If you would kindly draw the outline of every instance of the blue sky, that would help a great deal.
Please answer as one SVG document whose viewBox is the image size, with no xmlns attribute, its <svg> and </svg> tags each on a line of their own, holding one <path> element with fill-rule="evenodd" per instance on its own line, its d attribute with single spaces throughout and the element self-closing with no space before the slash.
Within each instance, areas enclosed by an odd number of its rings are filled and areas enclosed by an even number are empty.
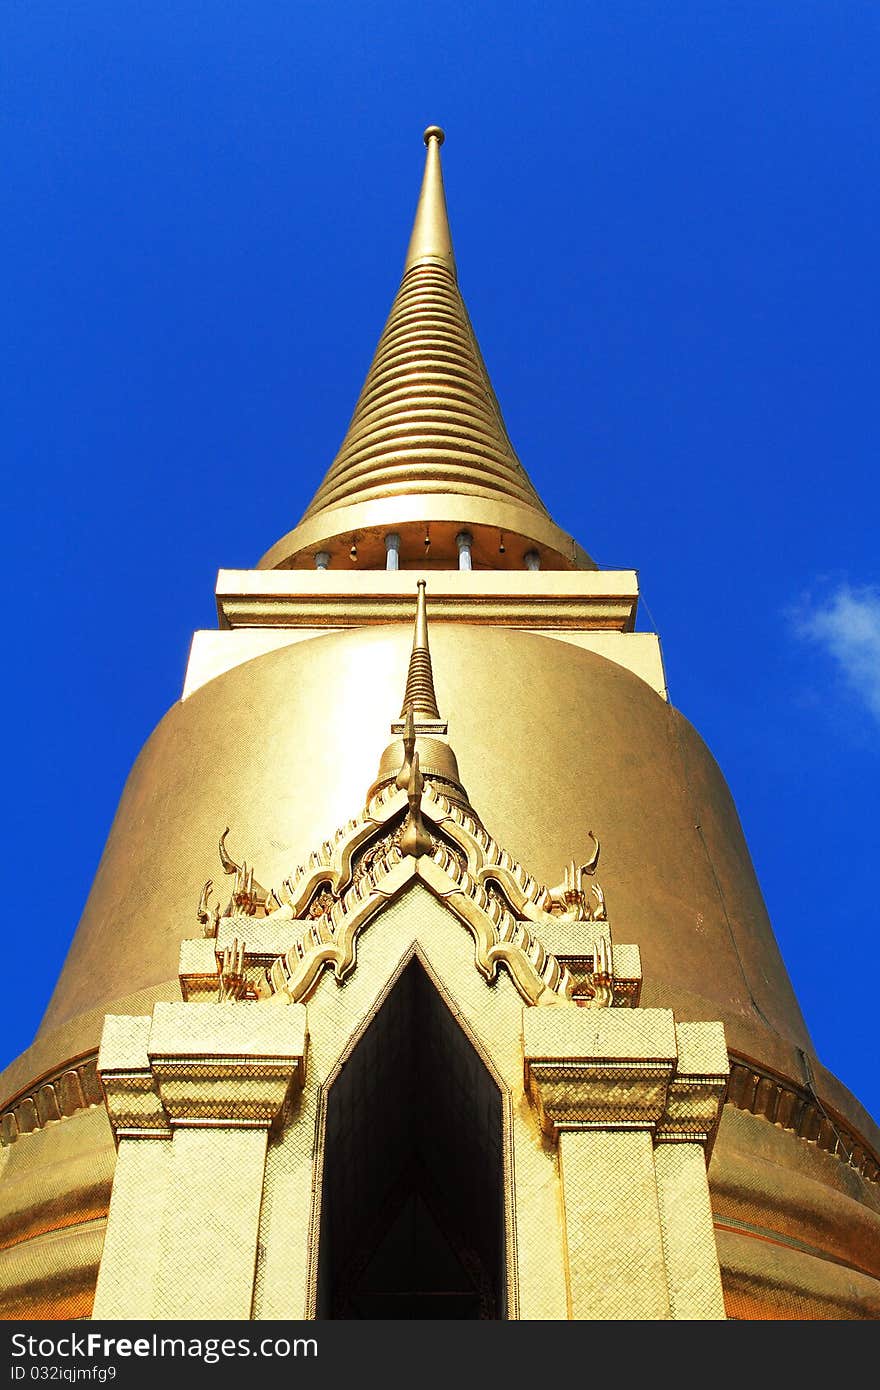
<svg viewBox="0 0 880 1390">
<path fill-rule="evenodd" d="M 604 565 L 639 568 L 646 606 L 641 623 L 661 631 L 672 699 L 707 739 L 733 790 L 781 947 L 822 1059 L 880 1116 L 871 980 L 878 965 L 875 825 L 880 717 L 880 577 L 877 564 L 878 176 L 880 13 L 874 3 L 638 2 L 281 5 L 157 0 L 149 6 L 7 0 L 0 18 L 5 202 L 0 263 L 7 314 L 3 374 L 6 625 L 4 850 L 14 897 L 0 1063 L 30 1042 L 74 931 L 126 776 L 140 745 L 179 692 L 192 629 L 214 625 L 213 583 L 218 566 L 247 567 L 298 519 L 339 443 L 398 281 L 421 172 L 423 126 L 445 125 L 444 167 L 462 286 L 515 446 L 552 514 Z"/>
</svg>

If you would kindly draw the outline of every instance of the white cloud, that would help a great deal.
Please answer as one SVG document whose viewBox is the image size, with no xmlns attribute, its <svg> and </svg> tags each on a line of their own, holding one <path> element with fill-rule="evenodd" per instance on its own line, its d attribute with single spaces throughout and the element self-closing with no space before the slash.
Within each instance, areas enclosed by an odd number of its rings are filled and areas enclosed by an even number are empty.
<svg viewBox="0 0 880 1390">
<path fill-rule="evenodd" d="M 869 587 L 853 587 L 843 583 L 823 601 L 803 606 L 795 617 L 799 635 L 822 645 L 835 661 L 846 680 L 876 718 L 880 721 L 880 590 Z"/>
</svg>

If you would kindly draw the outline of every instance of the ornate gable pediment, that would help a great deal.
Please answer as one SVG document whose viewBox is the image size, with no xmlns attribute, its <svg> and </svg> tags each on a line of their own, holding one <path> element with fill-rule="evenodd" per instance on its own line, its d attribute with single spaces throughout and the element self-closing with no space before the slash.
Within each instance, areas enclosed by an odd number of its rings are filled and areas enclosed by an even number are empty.
<svg viewBox="0 0 880 1390">
<path fill-rule="evenodd" d="M 428 638 L 424 580 L 419 582 L 413 648 L 400 718 L 390 728 L 398 737 L 383 753 L 377 778 L 360 813 L 312 852 L 308 861 L 283 879 L 280 887 L 264 888 L 247 862 L 234 860 L 226 847 L 228 829 L 220 836 L 219 855 L 223 872 L 234 880 L 225 910 L 212 901 L 213 881 L 205 883 L 196 912 L 205 937 L 182 942 L 180 972 L 183 999 L 304 1002 L 328 969 L 341 984 L 356 966 L 358 936 L 410 882 L 418 878 L 459 920 L 472 937 L 475 967 L 489 984 L 504 967 L 527 1005 L 572 1004 L 590 1007 L 637 1004 L 641 975 L 637 947 L 612 947 L 604 893 L 595 877 L 601 847 L 595 835 L 585 863 L 569 862 L 559 886 L 542 885 L 488 833 L 466 796 L 436 700 Z"/>
<path fill-rule="evenodd" d="M 384 907 L 417 878 L 456 916 L 472 937 L 475 967 L 489 983 L 506 968 L 525 1003 L 532 1005 L 571 1003 L 594 1007 L 637 1003 L 640 974 L 637 948 L 613 948 L 602 889 L 592 879 L 600 849 L 595 837 L 588 863 L 568 866 L 563 882 L 554 889 L 541 884 L 492 837 L 474 813 L 436 790 L 421 777 L 417 752 L 409 762 L 405 787 L 392 784 L 376 791 L 362 810 L 276 888 L 264 889 L 247 863 L 237 864 L 226 851 L 226 833 L 221 837 L 220 856 L 225 872 L 235 877 L 226 911 L 210 907 L 210 881 L 203 891 L 197 912 L 207 936 L 183 944 L 180 977 L 185 998 L 215 997 L 302 1002 L 308 998 L 327 969 L 340 983 L 356 967 L 358 935 L 379 917 Z"/>
</svg>

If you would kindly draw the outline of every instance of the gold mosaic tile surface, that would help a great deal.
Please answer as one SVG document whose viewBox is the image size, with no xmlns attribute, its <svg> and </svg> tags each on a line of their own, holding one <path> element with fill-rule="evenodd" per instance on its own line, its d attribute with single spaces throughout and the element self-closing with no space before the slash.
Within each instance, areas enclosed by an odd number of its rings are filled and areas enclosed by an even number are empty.
<svg viewBox="0 0 880 1390">
<path fill-rule="evenodd" d="M 657 1320 L 671 1317 L 667 1292 L 651 1136 L 642 1131 L 563 1131 L 559 1143 L 568 1249 L 567 1253 L 572 1318 L 608 1320 L 629 1319 Z"/>
<path fill-rule="evenodd" d="M 705 1155 L 701 1145 L 689 1143 L 666 1143 L 657 1145 L 654 1155 L 661 1229 L 672 1317 L 679 1320 L 723 1319 L 725 1315 L 723 1297 L 706 1175 Z"/>
</svg>

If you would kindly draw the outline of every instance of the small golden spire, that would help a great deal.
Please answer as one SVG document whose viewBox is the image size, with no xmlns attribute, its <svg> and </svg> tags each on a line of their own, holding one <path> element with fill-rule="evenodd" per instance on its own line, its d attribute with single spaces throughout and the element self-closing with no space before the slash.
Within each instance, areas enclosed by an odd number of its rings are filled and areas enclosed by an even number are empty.
<svg viewBox="0 0 880 1390">
<path fill-rule="evenodd" d="M 441 718 L 434 688 L 431 656 L 429 647 L 426 602 L 426 580 L 419 580 L 414 632 L 405 692 L 400 718 L 391 724 L 391 733 L 398 737 L 383 751 L 377 778 L 368 792 L 368 801 L 380 787 L 394 783 L 399 791 L 413 787 L 414 768 L 418 769 L 421 777 L 437 784 L 444 794 L 459 802 L 466 803 L 467 795 L 461 783 L 456 758 L 447 740 L 448 724 Z"/>
<path fill-rule="evenodd" d="M 411 237 L 404 268 L 404 274 L 415 266 L 426 262 L 442 265 L 456 278 L 456 268 L 447 211 L 439 150 L 445 139 L 445 134 L 439 126 L 429 126 L 424 133 L 424 141 L 427 148 L 424 174 Z"/>
<path fill-rule="evenodd" d="M 425 720 L 441 721 L 434 687 L 432 666 L 428 638 L 426 603 L 426 580 L 419 580 L 414 636 L 401 715 L 403 720 L 410 709 L 415 718 L 421 722 Z"/>
</svg>

